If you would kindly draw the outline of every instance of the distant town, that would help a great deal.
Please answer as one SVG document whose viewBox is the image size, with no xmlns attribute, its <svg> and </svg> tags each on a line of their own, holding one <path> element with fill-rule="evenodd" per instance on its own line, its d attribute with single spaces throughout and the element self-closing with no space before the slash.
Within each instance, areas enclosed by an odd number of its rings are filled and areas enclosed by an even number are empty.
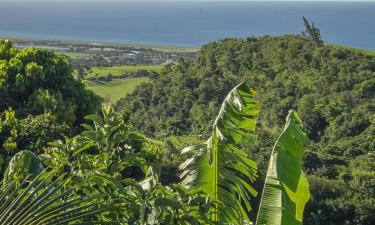
<svg viewBox="0 0 375 225">
<path fill-rule="evenodd" d="M 75 66 L 79 65 L 87 67 L 104 67 L 126 65 L 158 65 L 173 64 L 182 58 L 186 60 L 195 58 L 198 50 L 193 48 L 152 46 L 140 45 L 133 45 L 93 42 L 71 41 L 45 40 L 37 40 L 15 39 L 15 47 L 21 49 L 29 47 L 41 48 L 54 50 L 59 54 L 67 55 L 72 59 L 74 67 Z"/>
</svg>

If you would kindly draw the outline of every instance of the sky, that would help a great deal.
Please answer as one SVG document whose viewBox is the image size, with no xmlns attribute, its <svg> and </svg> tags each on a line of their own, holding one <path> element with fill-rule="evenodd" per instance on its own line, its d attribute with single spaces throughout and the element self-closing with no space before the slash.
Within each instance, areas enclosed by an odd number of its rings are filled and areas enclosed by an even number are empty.
<svg viewBox="0 0 375 225">
<path fill-rule="evenodd" d="M 375 0 L 0 0 L 0 2 L 16 2 L 14 1 L 23 2 L 34 2 L 39 1 L 58 2 L 67 2 L 76 1 L 74 2 L 81 1 L 85 1 L 90 2 L 88 1 L 105 2 L 113 1 L 120 2 L 125 2 L 130 1 L 134 2 L 135 1 L 140 2 L 138 1 L 151 2 L 161 2 L 166 1 L 181 2 L 185 2 L 192 1 L 190 2 L 205 1 L 224 1 L 228 2 L 233 1 L 302 1 L 319 2 L 330 1 L 330 2 L 334 1 L 341 2 L 357 2 L 355 1 L 362 2 L 364 1 L 369 2 L 375 2 Z"/>
<path fill-rule="evenodd" d="M 289 2 L 341 2 L 374 2 L 375 4 L 375 0 L 0 0 L 0 4 L 2 2 L 57 2 L 109 2 L 200 2 L 198 1 L 205 2 L 229 2 L 233 1 L 240 2 L 240 1 L 245 2 L 257 1 L 282 2 L 282 1 Z"/>
</svg>

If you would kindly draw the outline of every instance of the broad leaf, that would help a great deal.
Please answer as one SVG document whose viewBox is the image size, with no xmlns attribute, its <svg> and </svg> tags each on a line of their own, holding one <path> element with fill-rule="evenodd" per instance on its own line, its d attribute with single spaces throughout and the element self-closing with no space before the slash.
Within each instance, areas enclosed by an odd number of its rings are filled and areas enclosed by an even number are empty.
<svg viewBox="0 0 375 225">
<path fill-rule="evenodd" d="M 30 175 L 34 178 L 41 173 L 44 169 L 42 162 L 35 154 L 29 151 L 21 151 L 14 155 L 11 160 L 8 167 L 7 171 L 8 171 L 6 178 L 6 180 L 17 180 L 19 181 L 24 179 L 30 176 Z"/>
<path fill-rule="evenodd" d="M 286 120 L 286 124 L 282 133 L 278 139 L 273 149 L 268 169 L 257 219 L 257 225 L 302 225 L 303 211 L 306 204 L 310 197 L 309 186 L 306 178 L 302 170 L 302 159 L 304 152 L 304 146 L 308 143 L 308 139 L 306 135 L 301 129 L 302 123 L 297 113 L 291 110 Z"/>
<path fill-rule="evenodd" d="M 244 151 L 244 147 L 255 146 L 257 136 L 254 134 L 258 112 L 258 105 L 254 98 L 255 91 L 249 88 L 245 83 L 241 83 L 231 91 L 225 99 L 213 126 L 212 134 L 205 145 L 200 145 L 193 147 L 189 147 L 183 150 L 184 153 L 193 153 L 192 157 L 181 164 L 180 169 L 183 171 L 181 175 L 182 183 L 187 186 L 191 186 L 208 194 L 213 202 L 213 207 L 211 211 L 211 219 L 216 222 L 238 224 L 239 221 L 249 221 L 248 214 L 252 207 L 248 203 L 251 196 L 257 196 L 256 190 L 250 185 L 257 177 L 256 171 L 257 171 L 256 163 L 249 159 L 248 155 Z"/>
</svg>

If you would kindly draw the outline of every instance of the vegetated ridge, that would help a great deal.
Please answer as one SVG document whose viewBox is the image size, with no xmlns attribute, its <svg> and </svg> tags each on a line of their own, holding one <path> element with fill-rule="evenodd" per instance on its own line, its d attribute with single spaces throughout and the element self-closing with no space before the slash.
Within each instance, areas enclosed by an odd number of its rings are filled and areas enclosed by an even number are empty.
<svg viewBox="0 0 375 225">
<path fill-rule="evenodd" d="M 216 114 L 226 94 L 233 86 L 241 81 L 246 81 L 253 88 L 257 90 L 261 113 L 257 131 L 260 137 L 260 146 L 248 150 L 261 166 L 266 166 L 270 143 L 275 137 L 285 116 L 291 107 L 299 112 L 312 141 L 305 154 L 304 165 L 311 187 L 313 197 L 307 208 L 304 224 L 371 224 L 375 222 L 374 209 L 375 204 L 374 179 L 374 171 L 375 103 L 375 57 L 356 50 L 329 46 L 318 46 L 306 37 L 290 35 L 277 37 L 250 37 L 246 39 L 238 39 L 232 38 L 210 43 L 202 47 L 196 60 L 182 62 L 177 65 L 170 66 L 159 76 L 137 87 L 134 92 L 119 101 L 115 106 L 126 121 L 147 134 L 157 137 L 167 137 L 171 135 L 184 135 L 193 133 L 202 137 L 207 137 Z"/>
</svg>

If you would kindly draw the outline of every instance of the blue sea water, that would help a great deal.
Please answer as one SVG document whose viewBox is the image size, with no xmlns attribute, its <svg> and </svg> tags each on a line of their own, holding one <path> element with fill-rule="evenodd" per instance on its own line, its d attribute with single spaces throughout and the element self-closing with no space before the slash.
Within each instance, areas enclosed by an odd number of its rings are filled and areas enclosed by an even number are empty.
<svg viewBox="0 0 375 225">
<path fill-rule="evenodd" d="M 0 2 L 0 37 L 36 38 L 45 39 L 79 40 L 144 44 L 186 46 L 197 47 L 208 42 L 229 37 L 241 37 L 265 35 L 298 34 L 304 30 L 302 16 L 305 16 L 319 27 L 323 38 L 326 42 L 331 43 L 375 50 L 375 2 L 233 2 L 175 2 L 171 1 L 167 2 L 81 2 L 75 2 Z"/>
</svg>

